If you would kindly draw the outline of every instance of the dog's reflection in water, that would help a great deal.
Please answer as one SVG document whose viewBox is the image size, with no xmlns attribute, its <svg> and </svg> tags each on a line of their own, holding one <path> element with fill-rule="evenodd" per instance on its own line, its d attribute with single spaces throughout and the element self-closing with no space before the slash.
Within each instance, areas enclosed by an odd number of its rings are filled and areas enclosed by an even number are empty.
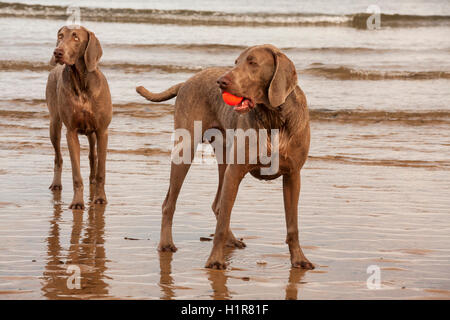
<svg viewBox="0 0 450 320">
<path fill-rule="evenodd" d="M 295 300 L 300 299 L 302 298 L 298 296 L 298 292 L 299 286 L 302 282 L 302 279 L 307 271 L 308 270 L 291 267 L 289 275 L 288 283 L 286 286 L 285 300 Z"/>
<path fill-rule="evenodd" d="M 160 278 L 159 285 L 161 289 L 161 299 L 166 300 L 170 300 L 177 297 L 176 292 L 177 286 L 173 277 L 172 276 L 172 268 L 173 252 L 159 252 L 160 272 Z M 228 278 L 237 278 L 231 275 L 232 271 L 226 270 L 221 270 L 209 269 L 205 269 L 205 274 L 209 281 L 210 282 L 211 290 L 209 297 L 215 300 L 229 300 L 233 298 L 233 292 L 231 293 L 227 285 Z M 289 274 L 288 281 L 285 288 L 285 300 L 292 300 L 301 299 L 298 295 L 299 288 L 302 283 L 302 280 L 307 270 L 291 267 Z M 227 260 L 231 259 L 232 253 L 235 250 L 229 247 L 225 255 Z M 252 278 L 250 277 L 244 280 L 251 286 Z M 262 294 L 259 298 L 264 298 L 263 291 Z M 234 293 L 239 296 L 239 291 Z"/>
<path fill-rule="evenodd" d="M 50 221 L 50 228 L 47 240 L 47 261 L 42 279 L 42 291 L 44 296 L 50 299 L 73 299 L 100 298 L 108 296 L 108 285 L 104 282 L 106 268 L 106 254 L 104 244 L 104 231 L 105 223 L 104 219 L 105 205 L 90 205 L 87 214 L 87 221 L 83 224 L 84 212 L 80 210 L 72 210 L 73 216 L 69 248 L 64 247 L 65 235 L 60 232 L 61 226 L 64 222 L 62 218 L 63 213 L 61 201 L 61 191 L 55 191 L 53 195 L 54 206 L 53 215 Z M 91 189 L 91 199 L 94 194 Z"/>
<path fill-rule="evenodd" d="M 214 300 L 228 300 L 232 298 L 228 289 L 227 285 L 227 281 L 229 277 L 227 274 L 227 271 L 208 269 L 206 272 L 213 292 L 211 296 Z"/>
<path fill-rule="evenodd" d="M 166 300 L 171 300 L 177 297 L 176 293 L 176 289 L 180 289 L 181 287 L 176 285 L 175 281 L 172 275 L 172 262 L 174 253 L 169 251 L 159 251 L 160 273 L 160 278 L 159 285 L 161 289 L 161 299 Z M 229 277 L 227 271 L 210 269 L 205 269 L 205 274 L 209 281 L 212 291 L 211 298 L 215 300 L 225 300 L 232 299 L 226 284 Z M 231 254 L 234 248 L 227 248 L 225 255 L 227 260 L 231 258 Z"/>
<path fill-rule="evenodd" d="M 160 270 L 160 278 L 159 285 L 161 289 L 161 299 L 166 300 L 172 300 L 175 296 L 175 291 L 173 286 L 175 281 L 171 275 L 172 271 L 171 265 L 173 257 L 173 252 L 159 252 Z"/>
<path fill-rule="evenodd" d="M 176 289 L 180 287 L 175 284 L 175 280 L 172 276 L 172 268 L 173 252 L 159 252 L 160 272 L 160 278 L 159 285 L 161 289 L 161 299 L 166 300 L 171 300 L 177 297 L 176 293 Z M 227 288 L 226 283 L 228 278 L 227 271 L 206 269 L 206 275 L 210 283 L 212 289 L 212 293 L 210 297 L 215 300 L 227 300 L 231 298 Z"/>
<path fill-rule="evenodd" d="M 68 247 L 64 247 L 65 235 L 61 231 L 61 226 L 64 222 L 60 191 L 56 191 L 53 198 L 54 204 L 53 216 L 50 220 L 50 228 L 47 240 L 47 261 L 42 279 L 42 294 L 49 299 L 80 299 L 109 297 L 109 290 L 105 275 L 106 269 L 106 254 L 104 244 L 104 236 L 105 222 L 104 217 L 105 205 L 91 205 L 88 210 L 85 224 L 83 211 L 77 210 L 72 211 L 72 225 Z M 159 254 L 161 299 L 169 300 L 176 298 L 176 285 L 172 273 L 173 252 L 163 252 Z M 233 298 L 233 293 L 229 289 L 227 283 L 229 278 L 233 277 L 231 270 L 219 270 L 205 269 L 205 275 L 211 284 L 210 298 L 217 300 L 228 300 Z M 306 271 L 298 268 L 291 268 L 288 281 L 285 290 L 285 299 L 298 299 L 298 287 Z M 225 255 L 227 260 L 231 259 L 233 249 L 228 249 Z M 78 269 L 80 279 L 79 286 L 74 278 Z M 251 285 L 252 280 L 250 275 L 248 284 Z M 240 292 L 234 292 L 238 296 Z"/>
</svg>

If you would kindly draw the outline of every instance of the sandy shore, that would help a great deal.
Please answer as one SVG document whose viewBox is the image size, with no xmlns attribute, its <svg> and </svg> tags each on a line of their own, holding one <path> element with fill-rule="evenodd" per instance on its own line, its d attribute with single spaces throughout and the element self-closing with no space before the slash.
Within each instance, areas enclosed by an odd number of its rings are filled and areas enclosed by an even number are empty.
<svg viewBox="0 0 450 320">
<path fill-rule="evenodd" d="M 318 266 L 314 271 L 291 270 L 285 234 L 281 181 L 262 183 L 249 176 L 243 181 L 232 216 L 232 227 L 237 236 L 244 238 L 248 248 L 227 252 L 229 267 L 225 272 L 203 269 L 212 244 L 199 237 L 209 238 L 215 227 L 215 219 L 210 207 L 217 187 L 217 170 L 214 165 L 194 164 L 181 191 L 174 222 L 174 240 L 179 249 L 175 254 L 157 252 L 156 247 L 159 239 L 160 209 L 168 186 L 170 133 L 172 114 L 171 105 L 151 106 L 141 113 L 117 106 L 111 128 L 106 187 L 109 203 L 106 207 L 90 206 L 82 213 L 68 210 L 72 195 L 69 154 L 63 138 L 63 192 L 54 194 L 47 189 L 52 180 L 53 152 L 48 136 L 46 109 L 42 102 L 28 103 L 2 103 L 3 116 L 0 120 L 0 217 L 0 299 L 105 299 L 377 299 L 381 298 L 410 299 L 423 298 L 450 299 L 450 227 L 448 221 L 450 172 L 439 150 L 449 130 L 442 132 L 440 139 L 423 134 L 435 130 L 438 124 L 420 126 L 400 125 L 396 136 L 370 135 L 371 131 L 382 132 L 390 127 L 389 123 L 352 124 L 313 120 L 311 156 L 302 172 L 302 189 L 300 203 L 300 237 L 306 256 Z M 405 152 L 411 155 L 415 146 L 427 149 L 434 165 L 359 161 L 355 151 L 371 153 L 373 159 L 399 159 Z M 369 290 L 366 283 L 369 276 L 367 269 L 371 264 L 380 268 L 381 289 Z M 67 285 L 71 265 L 79 266 L 81 273 L 81 289 L 69 289 Z M 82 137 L 82 173 L 86 182 L 88 176 L 87 141 Z M 323 158 L 321 150 L 335 147 L 336 158 Z M 407 150 L 400 137 L 416 141 Z M 89 199 L 89 188 L 85 187 L 85 200 Z"/>
</svg>

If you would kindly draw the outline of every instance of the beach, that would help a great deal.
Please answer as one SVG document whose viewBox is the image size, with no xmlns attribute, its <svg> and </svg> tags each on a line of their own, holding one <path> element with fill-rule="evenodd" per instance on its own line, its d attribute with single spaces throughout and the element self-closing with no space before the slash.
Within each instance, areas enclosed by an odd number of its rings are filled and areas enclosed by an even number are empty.
<svg viewBox="0 0 450 320">
<path fill-rule="evenodd" d="M 395 3 L 377 1 L 382 13 L 379 30 L 367 30 L 359 21 L 371 2 L 306 1 L 301 5 L 289 0 L 271 3 L 254 1 L 188 2 L 181 0 L 165 3 L 154 1 L 98 1 L 79 1 L 82 25 L 95 32 L 104 50 L 100 66 L 110 85 L 114 116 L 110 125 L 106 177 L 107 206 L 90 205 L 88 139 L 81 137 L 81 171 L 84 179 L 86 208 L 82 213 L 68 209 L 73 194 L 69 153 L 63 131 L 63 191 L 52 193 L 48 188 L 52 181 L 54 152 L 49 139 L 49 117 L 45 99 L 45 88 L 57 31 L 66 21 L 67 2 L 40 1 L 36 4 L 0 2 L 0 28 L 4 30 L 0 46 L 0 299 L 450 299 L 450 38 L 450 4 L 445 1 L 424 2 L 412 0 Z M 158 253 L 161 207 L 169 185 L 171 140 L 175 99 L 162 103 L 150 103 L 137 94 L 134 88 L 139 85 L 158 92 L 185 80 L 207 67 L 233 65 L 238 54 L 248 46 L 272 42 L 295 63 L 300 86 L 307 96 L 311 120 L 311 146 L 308 159 L 301 173 L 302 182 L 299 209 L 300 242 L 307 258 L 317 266 L 313 271 L 291 268 L 286 237 L 281 179 L 262 183 L 249 175 L 242 182 L 231 216 L 231 229 L 248 247 L 226 251 L 228 267 L 224 272 L 203 267 L 210 253 L 216 220 L 211 208 L 218 185 L 217 165 L 208 161 L 194 163 L 181 190 L 175 214 L 173 232 L 177 253 Z M 74 265 L 81 271 L 81 288 L 75 290 L 66 284 Z M 380 288 L 369 288 L 370 266 L 379 270 Z"/>
</svg>

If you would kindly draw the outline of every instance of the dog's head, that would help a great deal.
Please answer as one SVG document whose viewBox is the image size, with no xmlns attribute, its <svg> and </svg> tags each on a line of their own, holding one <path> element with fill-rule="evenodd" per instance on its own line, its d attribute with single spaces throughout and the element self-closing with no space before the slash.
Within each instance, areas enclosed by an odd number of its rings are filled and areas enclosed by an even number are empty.
<svg viewBox="0 0 450 320">
<path fill-rule="evenodd" d="M 59 64 L 73 65 L 80 59 L 84 60 L 88 72 L 94 71 L 97 67 L 98 62 L 102 55 L 102 49 L 100 43 L 93 32 L 88 30 L 83 27 L 75 26 L 73 27 L 65 26 L 58 30 L 56 47 L 49 64 L 53 66 Z"/>
<path fill-rule="evenodd" d="M 234 107 L 235 111 L 242 113 L 248 112 L 258 104 L 264 104 L 270 108 L 275 109 L 284 103 L 289 94 L 292 92 L 297 84 L 297 74 L 294 65 L 290 59 L 277 48 L 271 45 L 261 45 L 248 48 L 242 52 L 235 62 L 235 66 L 229 71 L 220 77 L 217 81 L 222 91 L 231 93 L 236 96 L 243 97 L 242 101 Z"/>
</svg>

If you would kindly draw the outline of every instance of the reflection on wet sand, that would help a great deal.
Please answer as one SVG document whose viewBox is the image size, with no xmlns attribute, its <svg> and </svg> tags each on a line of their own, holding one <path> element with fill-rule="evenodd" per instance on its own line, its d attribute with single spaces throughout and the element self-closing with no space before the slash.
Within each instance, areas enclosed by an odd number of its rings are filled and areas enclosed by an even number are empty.
<svg viewBox="0 0 450 320">
<path fill-rule="evenodd" d="M 229 300 L 233 298 L 232 293 L 231 293 L 227 284 L 229 278 L 241 279 L 247 281 L 251 281 L 253 277 L 238 277 L 232 274 L 237 269 L 217 270 L 204 268 L 204 273 L 209 281 L 212 293 L 208 296 L 215 300 Z M 172 272 L 173 252 L 159 252 L 160 272 L 160 277 L 158 285 L 161 289 L 161 293 L 160 298 L 164 300 L 172 300 L 177 298 L 176 289 L 184 287 L 176 285 Z M 293 300 L 302 299 L 298 295 L 299 285 L 303 284 L 302 280 L 308 271 L 303 269 L 295 268 L 291 268 L 285 289 L 285 300 Z M 229 248 L 227 254 L 227 260 L 230 260 L 233 249 Z M 247 284 L 251 286 L 251 282 Z"/>
<path fill-rule="evenodd" d="M 74 299 L 99 298 L 108 296 L 108 284 L 104 281 L 106 268 L 106 257 L 104 243 L 104 231 L 105 223 L 104 219 L 105 205 L 91 205 L 88 210 L 87 223 L 83 225 L 83 212 L 76 210 L 73 211 L 73 221 L 69 249 L 65 250 L 61 244 L 60 231 L 61 216 L 63 211 L 61 201 L 61 191 L 56 191 L 53 196 L 54 206 L 53 216 L 50 222 L 50 230 L 47 239 L 47 262 L 43 273 L 42 290 L 44 296 L 50 299 Z M 71 276 L 75 275 L 74 270 L 80 270 L 80 288 L 70 288 Z M 76 266 L 71 268 L 69 272 L 69 266 Z"/>
<path fill-rule="evenodd" d="M 171 277 L 172 270 L 171 265 L 173 257 L 173 252 L 159 252 L 160 268 L 160 278 L 159 285 L 161 289 L 161 299 L 166 300 L 172 300 L 175 296 L 175 292 L 173 288 L 174 282 L 172 275 Z"/>
<path fill-rule="evenodd" d="M 285 299 L 288 300 L 295 300 L 299 299 L 298 294 L 298 285 L 302 283 L 301 281 L 307 271 L 303 269 L 295 268 L 291 268 L 290 272 L 289 273 L 289 278 L 288 283 L 286 286 L 286 292 Z"/>
<path fill-rule="evenodd" d="M 219 270 L 206 269 L 206 271 L 213 293 L 211 296 L 214 300 L 228 300 L 232 298 L 226 284 L 229 277 L 227 274 L 227 271 Z"/>
</svg>

